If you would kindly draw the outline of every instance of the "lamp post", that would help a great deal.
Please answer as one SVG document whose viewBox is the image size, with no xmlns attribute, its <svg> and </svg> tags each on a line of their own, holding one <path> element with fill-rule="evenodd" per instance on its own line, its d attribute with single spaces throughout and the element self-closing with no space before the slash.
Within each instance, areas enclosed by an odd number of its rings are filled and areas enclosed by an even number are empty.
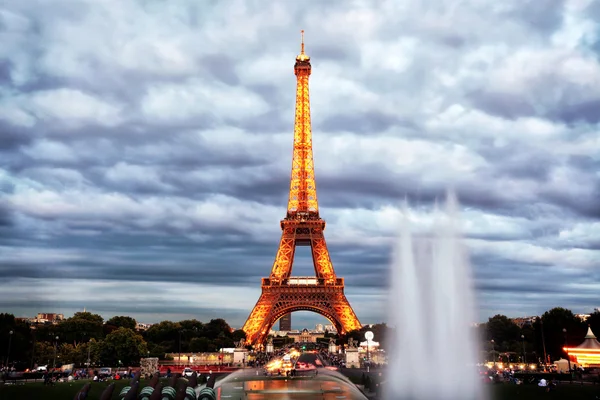
<svg viewBox="0 0 600 400">
<path fill-rule="evenodd" d="M 570 358 L 567 350 L 567 329 L 565 328 L 563 328 L 564 339 L 564 343 L 565 345 L 564 350 L 567 355 L 568 364 L 570 380 L 572 383 L 572 376 Z"/>
<path fill-rule="evenodd" d="M 54 359 L 52 367 L 53 370 L 56 369 L 56 351 L 58 348 L 58 337 L 57 335 L 54 339 Z"/>
<path fill-rule="evenodd" d="M 370 342 L 374 337 L 374 335 L 372 331 L 368 331 L 366 332 L 365 333 L 365 338 L 367 341 L 367 372 L 369 372 L 370 366 Z"/>
<path fill-rule="evenodd" d="M 87 367 L 89 368 L 91 364 L 91 359 L 90 355 L 91 351 L 91 347 L 90 342 L 88 342 L 87 351 Z"/>
<path fill-rule="evenodd" d="M 31 369 L 34 370 L 35 368 L 35 351 L 36 339 L 35 330 L 31 329 L 32 335 L 32 348 L 31 365 Z"/>
<path fill-rule="evenodd" d="M 524 340 L 525 336 L 523 335 L 521 335 L 523 351 L 523 361 L 526 365 L 526 359 L 525 344 Z"/>
<path fill-rule="evenodd" d="M 493 364 L 495 368 L 496 365 L 496 359 L 495 346 L 495 342 L 492 338 L 491 342 L 493 349 Z"/>
<path fill-rule="evenodd" d="M 178 367 L 181 363 L 181 330 L 179 330 L 179 340 L 178 347 L 179 351 L 178 358 Z"/>
<path fill-rule="evenodd" d="M 544 356 L 544 372 L 546 372 L 547 358 L 546 348 L 545 343 L 545 338 L 543 322 L 543 318 L 540 318 L 541 329 L 542 339 L 543 348 Z"/>
<path fill-rule="evenodd" d="M 7 351 L 7 360 L 6 362 L 8 368 L 10 354 L 11 346 L 12 336 L 14 332 L 11 329 L 9 332 L 8 353 Z"/>
</svg>

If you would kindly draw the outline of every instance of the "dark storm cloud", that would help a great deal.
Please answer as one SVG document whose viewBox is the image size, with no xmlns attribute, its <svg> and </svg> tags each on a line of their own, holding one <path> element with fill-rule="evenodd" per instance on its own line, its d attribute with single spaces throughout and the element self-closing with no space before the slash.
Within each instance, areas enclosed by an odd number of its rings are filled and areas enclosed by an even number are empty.
<svg viewBox="0 0 600 400">
<path fill-rule="evenodd" d="M 514 95 L 505 93 L 477 91 L 467 94 L 467 98 L 479 106 L 483 110 L 505 118 L 515 119 L 519 117 L 535 115 L 536 111 L 535 107 L 528 103 L 526 99 L 515 97 Z"/>
<path fill-rule="evenodd" d="M 391 200 L 407 199 L 410 204 L 421 205 L 430 205 L 445 198 L 447 185 L 426 185 L 419 181 L 418 177 L 402 174 L 394 174 L 383 165 L 375 164 L 373 165 L 362 165 L 363 169 L 342 177 L 327 175 L 319 179 L 320 190 L 322 202 L 326 207 L 357 207 L 376 208 L 383 203 L 387 203 Z M 480 209 L 500 211 L 512 211 L 516 205 L 503 200 L 490 191 L 489 188 L 470 184 L 454 187 L 462 205 L 475 207 Z"/>
<path fill-rule="evenodd" d="M 0 201 L 0 232 L 8 227 L 11 227 L 14 223 L 12 210 L 10 209 Z M 2 194 L 2 190 L 0 190 L 0 195 Z"/>
<path fill-rule="evenodd" d="M 11 124 L 6 123 L 0 120 L 0 154 L 4 153 L 8 153 L 17 149 L 22 146 L 30 143 L 33 138 L 31 132 L 24 128 L 15 126 Z"/>
<path fill-rule="evenodd" d="M 452 1 L 389 3 L 371 7 L 339 1 L 290 4 L 238 4 L 233 8 L 216 1 L 202 5 L 189 1 L 167 7 L 160 3 L 126 2 L 113 5 L 73 2 L 49 6 L 47 2 L 15 2 L 0 15 L 0 33 L 9 39 L 0 54 L 0 280 L 0 307 L 29 315 L 48 305 L 75 312 L 83 306 L 55 289 L 67 278 L 82 292 L 95 290 L 87 305 L 108 314 L 137 314 L 149 319 L 159 302 L 164 314 L 224 317 L 241 326 L 259 292 L 260 277 L 268 276 L 275 257 L 288 198 L 295 96 L 294 58 L 299 50 L 299 29 L 306 29 L 306 50 L 312 61 L 313 127 L 318 198 L 334 267 L 356 298 L 384 298 L 390 259 L 390 242 L 396 230 L 389 209 L 397 209 L 403 198 L 424 221 L 451 185 L 456 191 L 462 207 L 482 310 L 518 314 L 541 311 L 560 302 L 583 309 L 595 303 L 592 294 L 599 286 L 597 228 L 600 212 L 596 131 L 600 66 L 588 26 L 598 27 L 594 2 L 581 11 L 567 1 L 511 1 L 498 8 L 467 1 L 456 5 Z M 187 299 L 173 306 L 171 286 L 192 285 L 207 296 L 215 290 L 224 292 L 217 302 L 210 296 L 200 305 Z M 136 304 L 97 291 L 126 282 Z M 310 253 L 299 251 L 295 273 L 311 273 Z M 7 291 L 36 287 L 33 299 Z M 379 314 L 359 316 L 363 322 Z M 517 306 L 510 296 L 524 299 Z"/>
<path fill-rule="evenodd" d="M 517 2 L 513 2 L 513 8 L 504 14 L 508 19 L 515 18 L 526 23 L 528 25 L 544 34 L 550 34 L 559 29 L 563 23 L 565 10 L 565 0 L 522 0 Z"/>
<path fill-rule="evenodd" d="M 11 81 L 11 63 L 7 60 L 1 60 L 0 63 L 0 83 L 4 86 L 9 85 Z"/>
<path fill-rule="evenodd" d="M 235 60 L 223 54 L 212 54 L 210 55 L 206 55 L 201 61 L 215 78 L 229 85 L 237 85 L 239 82 L 239 78 L 234 68 Z"/>
<path fill-rule="evenodd" d="M 600 107 L 600 98 L 599 98 L 571 105 L 567 105 L 563 108 L 555 111 L 553 114 L 559 120 L 571 123 L 583 122 L 593 124 L 600 122 L 600 117 L 598 110 Z"/>
</svg>

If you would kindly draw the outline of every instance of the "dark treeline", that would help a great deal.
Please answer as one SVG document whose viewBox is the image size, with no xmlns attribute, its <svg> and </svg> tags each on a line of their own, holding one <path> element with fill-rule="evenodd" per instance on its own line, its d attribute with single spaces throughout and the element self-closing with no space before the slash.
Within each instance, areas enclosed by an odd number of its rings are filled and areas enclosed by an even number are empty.
<svg viewBox="0 0 600 400">
<path fill-rule="evenodd" d="M 474 328 L 481 343 L 480 361 L 517 362 L 542 363 L 544 358 L 544 346 L 547 357 L 553 361 L 567 357 L 562 347 L 569 346 L 574 347 L 582 342 L 589 326 L 596 333 L 600 333 L 600 312 L 595 312 L 584 322 L 570 310 L 558 307 L 545 312 L 542 316 L 529 323 L 519 326 L 505 315 L 499 315 L 489 318 L 487 322 L 481 324 Z M 369 330 L 374 332 L 374 341 L 379 342 L 382 348 L 389 349 L 390 339 L 394 333 L 394 328 L 381 324 L 377 324 L 370 327 L 365 327 L 358 331 L 351 332 L 347 335 L 361 342 L 365 341 L 364 333 Z M 429 328 L 436 330 L 435 324 Z"/>
<path fill-rule="evenodd" d="M 495 354 L 497 361 L 523 362 L 522 356 L 529 363 L 539 363 L 544 361 L 544 349 L 548 358 L 552 361 L 567 357 L 562 347 L 573 347 L 579 345 L 583 341 L 589 325 L 594 332 L 600 332 L 600 312 L 593 312 L 587 320 L 583 321 L 570 310 L 558 307 L 545 312 L 540 318 L 536 318 L 531 324 L 525 324 L 521 328 L 505 316 L 499 315 L 489 318 L 488 322 L 480 325 L 477 329 L 483 344 L 483 350 L 488 360 L 492 360 Z"/>
<path fill-rule="evenodd" d="M 186 320 L 177 322 L 165 321 L 155 324 L 145 331 L 137 331 L 135 319 L 125 316 L 116 316 L 106 321 L 99 315 L 88 312 L 80 312 L 54 325 L 36 325 L 32 327 L 29 323 L 16 320 L 13 314 L 0 314 L 0 364 L 5 364 L 7 359 L 19 369 L 31 368 L 34 364 L 51 366 L 74 363 L 79 366 L 86 365 L 89 361 L 90 365 L 131 366 L 139 364 L 140 358 L 149 356 L 163 358 L 165 353 L 190 352 L 212 352 L 224 347 L 233 347 L 235 341 L 245 336 L 242 330 L 233 331 L 224 319 L 214 319 L 206 323 L 195 320 Z"/>
<path fill-rule="evenodd" d="M 195 320 L 186 320 L 177 322 L 165 321 L 155 324 L 145 331 L 136 331 L 136 322 L 132 317 L 116 316 L 106 321 L 99 315 L 88 312 L 79 312 L 55 325 L 36 325 L 34 330 L 28 323 L 17 320 L 12 314 L 0 314 L 0 364 L 4 364 L 7 358 L 20 369 L 31 368 L 34 364 L 51 366 L 73 363 L 81 367 L 89 361 L 92 365 L 133 366 L 138 364 L 140 358 L 149 356 L 163 359 L 166 353 L 191 352 L 214 352 L 221 348 L 234 347 L 234 342 L 246 336 L 242 330 L 233 331 L 224 319 L 213 319 L 205 323 Z M 594 332 L 600 333 L 600 312 L 593 312 L 585 323 L 566 308 L 553 308 L 531 322 L 520 327 L 504 315 L 497 315 L 475 328 L 482 343 L 481 359 L 516 362 L 523 361 L 524 354 L 528 363 L 542 362 L 544 355 L 544 348 L 551 361 L 565 357 L 562 347 L 579 345 L 583 340 L 589 325 Z M 369 330 L 374 332 L 374 340 L 380 343 L 381 348 L 387 348 L 394 329 L 383 323 L 365 327 L 360 330 L 351 332 L 341 340 L 335 335 L 327 333 L 320 342 L 326 343 L 333 337 L 338 344 L 346 344 L 349 337 L 364 342 L 364 333 Z M 292 338 L 277 338 L 274 344 L 279 345 L 291 342 Z M 10 339 L 10 356 L 8 353 Z"/>
</svg>

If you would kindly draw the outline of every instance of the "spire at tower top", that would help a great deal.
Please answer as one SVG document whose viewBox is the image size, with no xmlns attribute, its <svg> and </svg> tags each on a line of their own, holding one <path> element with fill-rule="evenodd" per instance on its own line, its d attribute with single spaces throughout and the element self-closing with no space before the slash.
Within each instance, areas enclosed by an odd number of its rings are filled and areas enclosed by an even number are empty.
<svg viewBox="0 0 600 400">
<path fill-rule="evenodd" d="M 304 30 L 301 30 L 301 50 L 300 54 L 296 57 L 296 60 L 301 61 L 306 61 L 310 60 L 310 57 L 305 54 L 304 39 Z"/>
</svg>

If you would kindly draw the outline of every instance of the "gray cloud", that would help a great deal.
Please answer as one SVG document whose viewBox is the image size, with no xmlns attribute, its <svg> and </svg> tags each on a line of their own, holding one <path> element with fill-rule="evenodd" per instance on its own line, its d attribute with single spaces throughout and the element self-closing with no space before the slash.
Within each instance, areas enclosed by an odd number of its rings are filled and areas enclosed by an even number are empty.
<svg viewBox="0 0 600 400">
<path fill-rule="evenodd" d="M 473 1 L 410 1 L 371 6 L 338 1 L 264 5 L 182 2 L 168 7 L 161 3 L 128 2 L 108 7 L 90 2 L 67 2 L 57 6 L 41 1 L 11 3 L 0 14 L 0 34 L 7 44 L 0 52 L 0 282 L 0 308 L 29 316 L 50 306 L 68 313 L 84 307 L 71 298 L 93 291 L 87 307 L 107 315 L 129 313 L 148 322 L 174 317 L 227 318 L 233 326 L 241 326 L 258 296 L 261 277 L 268 276 L 276 252 L 288 198 L 293 132 L 295 81 L 292 64 L 299 51 L 299 29 L 306 29 L 306 49 L 312 61 L 311 96 L 316 177 L 321 214 L 328 222 L 326 234 L 336 272 L 346 279 L 348 297 L 365 323 L 381 320 L 392 244 L 401 200 L 408 200 L 417 231 L 427 231 L 434 208 L 450 186 L 457 191 L 483 319 L 492 314 L 524 315 L 562 304 L 585 312 L 596 306 L 593 294 L 598 290 L 600 193 L 597 129 L 600 86 L 600 66 L 596 36 L 599 11 L 593 1 L 585 10 L 572 5 L 571 1 L 507 1 L 499 8 Z M 310 254 L 299 249 L 295 274 L 312 274 Z M 299 313 L 298 324 L 312 324 L 314 315 Z M 171 306 L 176 289 L 190 298 Z M 124 281 L 135 305 L 121 292 Z M 155 303 L 165 304 L 157 315 Z"/>
</svg>

